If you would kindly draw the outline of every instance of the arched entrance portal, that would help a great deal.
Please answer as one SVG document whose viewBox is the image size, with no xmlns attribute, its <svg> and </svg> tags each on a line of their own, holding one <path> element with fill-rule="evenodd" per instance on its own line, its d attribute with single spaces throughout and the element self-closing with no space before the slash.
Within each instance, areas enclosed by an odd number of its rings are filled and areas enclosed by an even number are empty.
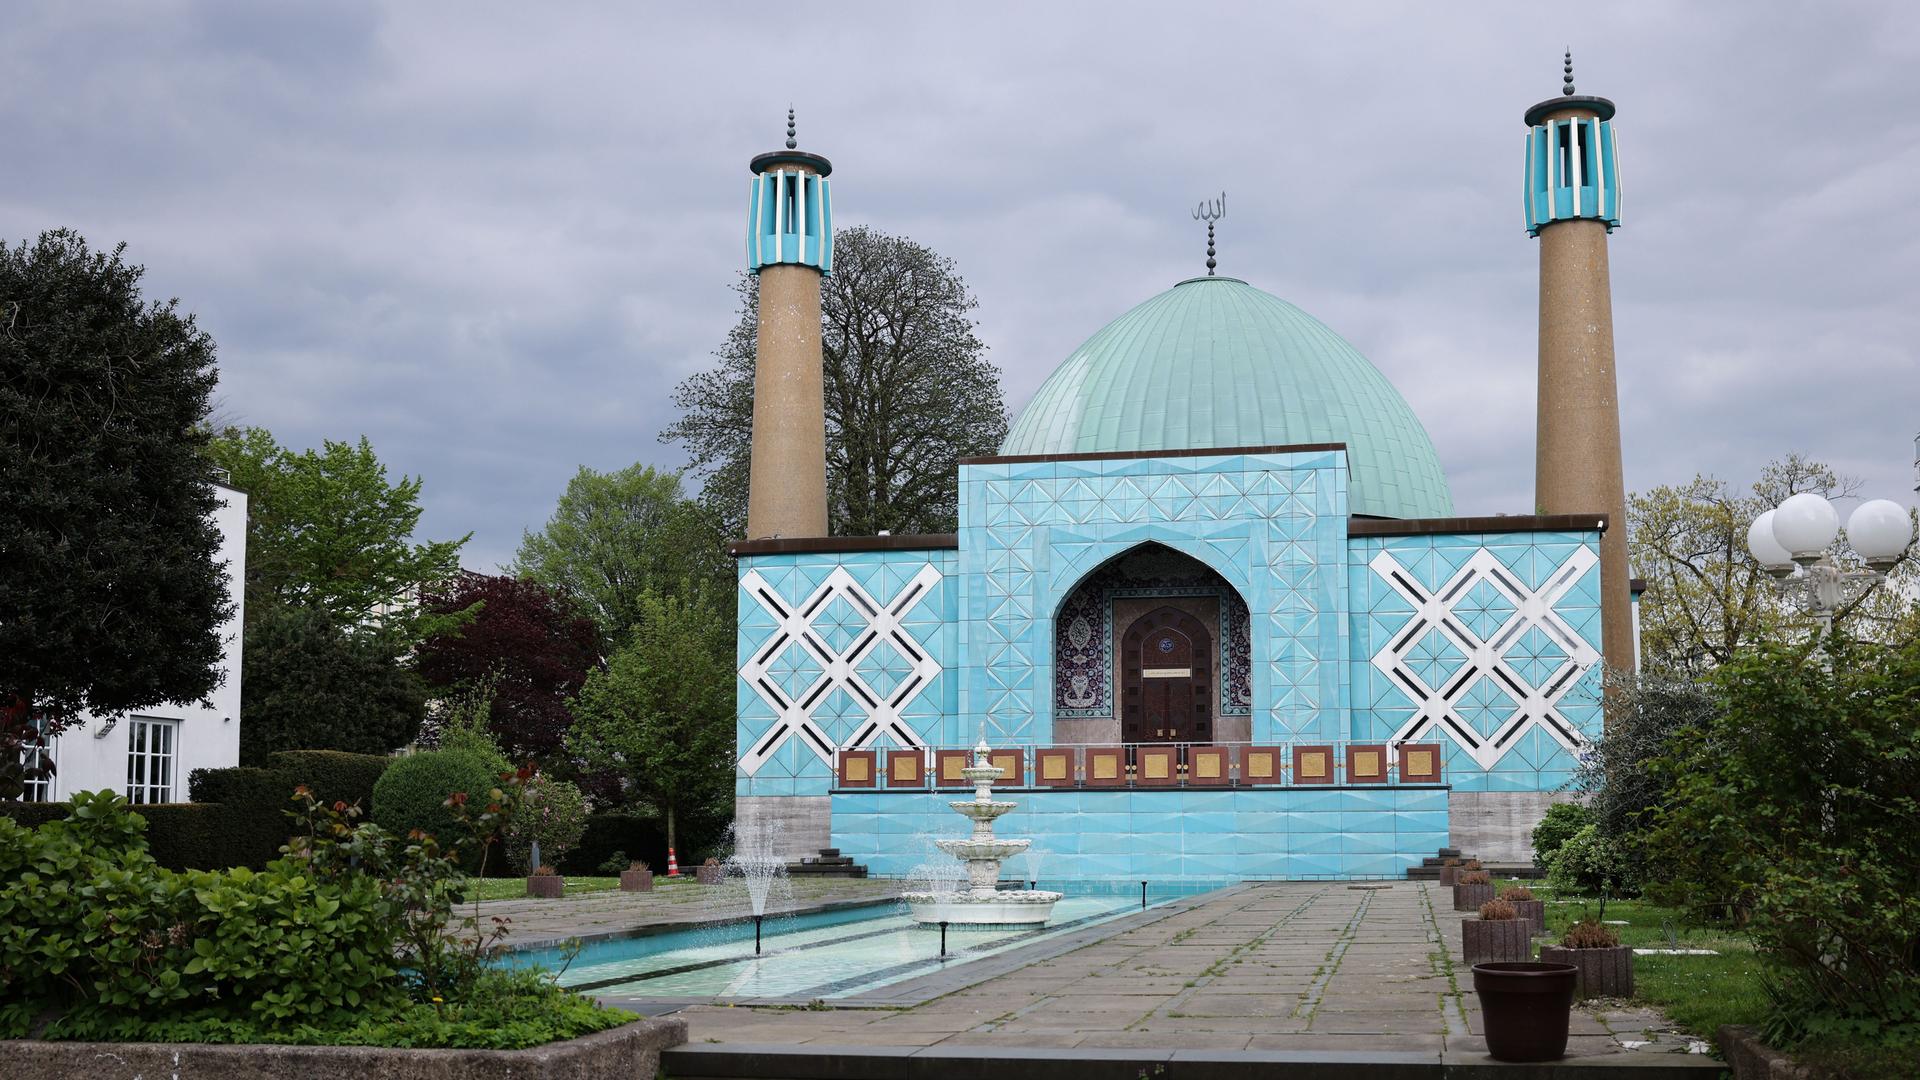
<svg viewBox="0 0 1920 1080">
<path fill-rule="evenodd" d="M 1212 742 L 1212 671 L 1215 666 L 1212 639 L 1204 626 L 1189 613 L 1169 604 L 1136 618 L 1122 636 L 1123 691 L 1120 706 L 1122 739 L 1126 742 Z"/>
<path fill-rule="evenodd" d="M 1150 542 L 1134 547 L 1090 571 L 1066 594 L 1055 614 L 1054 639 L 1053 738 L 1057 743 L 1102 744 L 1169 741 L 1154 730 L 1187 729 L 1179 738 L 1203 742 L 1245 742 L 1250 736 L 1252 701 L 1250 620 L 1247 606 L 1231 584 L 1201 561 L 1166 546 Z M 1162 672 L 1147 678 L 1149 669 L 1177 669 L 1180 665 L 1148 662 L 1140 653 L 1149 629 L 1177 629 L 1194 648 L 1182 700 L 1193 705 L 1183 720 L 1153 723 L 1132 708 L 1150 697 L 1172 697 L 1179 677 Z M 1143 635 L 1130 648 L 1126 639 L 1138 625 Z M 1163 617 L 1157 625 L 1142 621 L 1156 615 Z"/>
</svg>

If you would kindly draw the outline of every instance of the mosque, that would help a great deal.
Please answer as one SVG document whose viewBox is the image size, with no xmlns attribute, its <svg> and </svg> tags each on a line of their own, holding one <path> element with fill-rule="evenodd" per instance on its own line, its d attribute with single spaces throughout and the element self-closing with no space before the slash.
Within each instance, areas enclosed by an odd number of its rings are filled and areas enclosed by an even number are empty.
<svg viewBox="0 0 1920 1080">
<path fill-rule="evenodd" d="M 787 147 L 753 158 L 746 257 L 760 292 L 748 538 L 732 548 L 738 565 L 737 802 L 739 820 L 768 825 L 789 858 L 832 847 L 883 875 L 904 875 L 962 823 L 950 810 L 968 748 L 984 738 L 1005 773 L 995 789 L 1020 802 L 1001 833 L 1036 838 L 1049 880 L 1184 881 L 1395 876 L 1450 844 L 1499 862 L 1527 859 L 1530 831 L 1601 727 L 1604 668 L 1632 668 L 1635 637 L 1627 568 L 1607 249 L 1621 206 L 1611 101 L 1574 92 L 1569 57 L 1563 92 L 1526 110 L 1522 225 L 1540 249 L 1537 505 L 1516 516 L 1457 517 L 1442 465 L 1413 407 L 1349 341 L 1293 304 L 1213 268 L 1209 268 L 1124 312 L 1066 357 L 1019 415 L 998 455 L 960 462 L 957 534 L 827 536 L 819 281 L 833 270 L 830 161 L 797 148 L 790 114 Z"/>
</svg>

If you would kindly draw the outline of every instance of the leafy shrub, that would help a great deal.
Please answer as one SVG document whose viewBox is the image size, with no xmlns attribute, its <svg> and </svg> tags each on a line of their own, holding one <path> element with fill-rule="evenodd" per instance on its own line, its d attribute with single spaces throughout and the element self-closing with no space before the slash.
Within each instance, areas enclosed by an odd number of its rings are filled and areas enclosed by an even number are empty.
<svg viewBox="0 0 1920 1080">
<path fill-rule="evenodd" d="M 545 774 L 536 774 L 526 783 L 523 802 L 508 824 L 503 837 L 507 854 L 516 867 L 526 868 L 531 860 L 531 847 L 535 841 L 539 842 L 542 860 L 558 865 L 579 842 L 586 826 L 588 811 L 586 799 L 574 784 L 550 778 Z"/>
<path fill-rule="evenodd" d="M 1670 785 L 1648 848 L 1674 876 L 1661 890 L 1699 914 L 1742 916 L 1759 949 L 1777 962 L 1777 1003 L 1768 1026 L 1788 1043 L 1802 1037 L 1844 1035 L 1859 1042 L 1920 1042 L 1920 815 L 1920 639 L 1893 647 L 1864 645 L 1833 636 L 1819 643 L 1824 656 L 1767 646 L 1725 664 L 1712 679 L 1719 708 L 1705 723 L 1678 736 L 1657 769 Z"/>
<path fill-rule="evenodd" d="M 159 866 L 176 870 L 200 870 L 223 869 L 235 864 L 229 857 L 232 850 L 233 816 L 225 806 L 199 803 L 146 804 L 139 807 L 137 815 L 147 821 L 146 840 L 148 853 Z"/>
<path fill-rule="evenodd" d="M 1480 919 L 1487 921 L 1507 921 L 1514 920 L 1517 916 L 1517 910 L 1511 903 L 1501 899 L 1496 899 L 1482 904 L 1479 909 Z"/>
<path fill-rule="evenodd" d="M 1596 919 L 1582 919 L 1572 924 L 1563 934 L 1560 943 L 1562 947 L 1570 949 L 1606 948 L 1617 947 L 1620 943 L 1618 933 Z"/>
<path fill-rule="evenodd" d="M 1532 833 L 1533 859 L 1536 866 L 1544 871 L 1564 843 L 1575 834 L 1593 823 L 1593 813 L 1583 804 L 1574 802 L 1562 802 L 1551 805 Z"/>
<path fill-rule="evenodd" d="M 623 851 L 615 851 L 605 860 L 600 863 L 596 868 L 602 875 L 612 875 L 620 873 L 629 868 L 629 860 Z"/>
<path fill-rule="evenodd" d="M 1548 866 L 1548 880 L 1557 890 L 1595 895 L 1611 895 L 1620 885 L 1620 868 L 1616 846 L 1600 836 L 1597 825 L 1590 823 L 1563 843 Z"/>
<path fill-rule="evenodd" d="M 1487 885 L 1491 883 L 1491 876 L 1486 871 L 1468 871 L 1459 875 L 1457 880 L 1459 884 L 1470 885 Z"/>
<path fill-rule="evenodd" d="M 405 837 L 415 830 L 434 836 L 447 848 L 463 832 L 456 812 L 446 804 L 449 797 L 460 791 L 479 798 L 496 786 L 505 768 L 502 759 L 464 748 L 422 752 L 398 759 L 381 775 L 374 792 L 374 822 L 392 834 Z M 469 873 L 479 870 L 481 851 L 469 848 L 462 862 Z"/>
<path fill-rule="evenodd" d="M 1512 886 L 1501 891 L 1500 898 L 1509 902 L 1522 901 L 1530 901 L 1536 898 L 1529 888 L 1522 886 Z"/>
</svg>

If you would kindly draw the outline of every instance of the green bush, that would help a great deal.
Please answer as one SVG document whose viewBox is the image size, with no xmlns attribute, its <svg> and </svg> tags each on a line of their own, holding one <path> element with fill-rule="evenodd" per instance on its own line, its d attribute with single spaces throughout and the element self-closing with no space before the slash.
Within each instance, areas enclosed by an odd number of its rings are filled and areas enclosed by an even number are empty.
<svg viewBox="0 0 1920 1080">
<path fill-rule="evenodd" d="M 154 856 L 161 865 L 177 869 L 245 866 L 258 870 L 277 857 L 292 831 L 288 814 L 294 789 L 305 784 L 323 802 L 343 801 L 369 810 L 378 778 L 393 759 L 340 751 L 300 750 L 268 754 L 266 765 L 193 770 L 189 775 L 189 797 L 196 803 L 217 803 L 223 808 L 225 825 L 215 834 L 220 840 L 213 855 L 201 861 L 182 861 L 173 855 L 174 845 L 162 840 L 158 831 L 148 833 Z"/>
<path fill-rule="evenodd" d="M 395 760 L 375 784 L 373 822 L 402 838 L 417 829 L 437 838 L 447 847 L 462 833 L 456 813 L 444 804 L 455 792 L 463 792 L 476 802 L 484 803 L 488 792 L 500 785 L 500 774 L 506 770 L 504 760 L 471 749 L 461 748 L 421 752 Z M 469 873 L 480 869 L 480 849 L 472 849 L 462 863 Z"/>
<path fill-rule="evenodd" d="M 1920 1044 L 1920 827 L 1920 639 L 1894 647 L 1861 644 L 1835 637 L 1820 641 L 1815 654 L 1771 645 L 1734 658 L 1712 678 L 1718 709 L 1704 725 L 1681 736 L 1659 768 L 1670 788 L 1648 846 L 1674 874 L 1664 889 L 1698 913 L 1742 916 L 1761 951 L 1777 962 L 1773 1011 L 1762 1033 L 1776 1045 L 1835 1038 L 1863 1043 Z"/>
<path fill-rule="evenodd" d="M 1592 823 L 1592 813 L 1583 805 L 1572 801 L 1552 804 L 1543 818 L 1532 832 L 1533 858 L 1536 866 L 1544 870 L 1549 866 L 1554 856 L 1568 839 Z"/>
<path fill-rule="evenodd" d="M 508 824 L 503 836 L 505 849 L 513 865 L 530 874 L 536 869 L 530 861 L 531 847 L 536 840 L 540 846 L 542 864 L 557 867 L 581 840 L 588 816 L 587 801 L 577 786 L 569 782 L 551 779 L 544 774 L 536 774 L 525 785 L 524 800 Z"/>
<path fill-rule="evenodd" d="M 223 869 L 237 864 L 229 856 L 233 850 L 234 816 L 228 807 L 218 804 L 176 803 L 140 805 L 134 813 L 147 821 L 146 840 L 148 853 L 159 866 L 174 870 L 204 870 Z"/>
<path fill-rule="evenodd" d="M 1599 833 L 1597 825 L 1589 823 L 1562 844 L 1547 866 L 1547 879 L 1557 890 L 1588 895 L 1618 895 L 1622 880 L 1618 852 L 1614 845 Z"/>
<path fill-rule="evenodd" d="M 222 1008 L 272 1024 L 324 1017 L 400 996 L 394 961 L 395 929 L 385 910 L 380 880 L 367 876 L 324 883 L 292 863 L 279 862 L 260 874 L 248 870 L 175 872 L 157 866 L 145 847 L 146 822 L 110 791 L 75 795 L 68 818 L 29 830 L 0 819 L 0 1037 L 20 1037 L 33 1017 L 51 1006 L 73 1015 L 154 1016 L 175 1008 L 220 1003 Z"/>
<path fill-rule="evenodd" d="M 11 819 L 23 827 L 32 828 L 49 821 L 63 820 L 67 814 L 67 806 L 63 803 L 36 803 L 9 801 L 0 801 L 0 815 Z"/>
</svg>

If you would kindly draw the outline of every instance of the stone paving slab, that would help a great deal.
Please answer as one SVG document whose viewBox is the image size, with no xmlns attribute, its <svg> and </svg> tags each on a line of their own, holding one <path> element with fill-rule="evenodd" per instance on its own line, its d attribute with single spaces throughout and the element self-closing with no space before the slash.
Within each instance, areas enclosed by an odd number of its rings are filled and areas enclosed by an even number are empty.
<svg viewBox="0 0 1920 1080">
<path fill-rule="evenodd" d="M 1407 1056 L 1407 1060 L 1492 1063 L 1485 1055 L 1480 1008 L 1460 953 L 1459 926 L 1437 884 L 1407 881 L 1379 891 L 1349 891 L 1340 883 L 1265 883 L 1239 886 L 1140 915 L 1103 937 L 1090 931 L 1071 949 L 1023 957 L 1019 949 L 999 956 L 992 977 L 915 1007 L 775 1011 L 698 1005 L 683 1010 L 693 1047 L 743 1043 L 857 1047 L 1073 1049 Z M 1654 1010 L 1603 1001 L 1573 1012 L 1570 1054 L 1612 1067 L 1663 1066 L 1655 1072 L 1713 1076 L 1711 1060 L 1684 1052 L 1689 1042 Z"/>
</svg>

